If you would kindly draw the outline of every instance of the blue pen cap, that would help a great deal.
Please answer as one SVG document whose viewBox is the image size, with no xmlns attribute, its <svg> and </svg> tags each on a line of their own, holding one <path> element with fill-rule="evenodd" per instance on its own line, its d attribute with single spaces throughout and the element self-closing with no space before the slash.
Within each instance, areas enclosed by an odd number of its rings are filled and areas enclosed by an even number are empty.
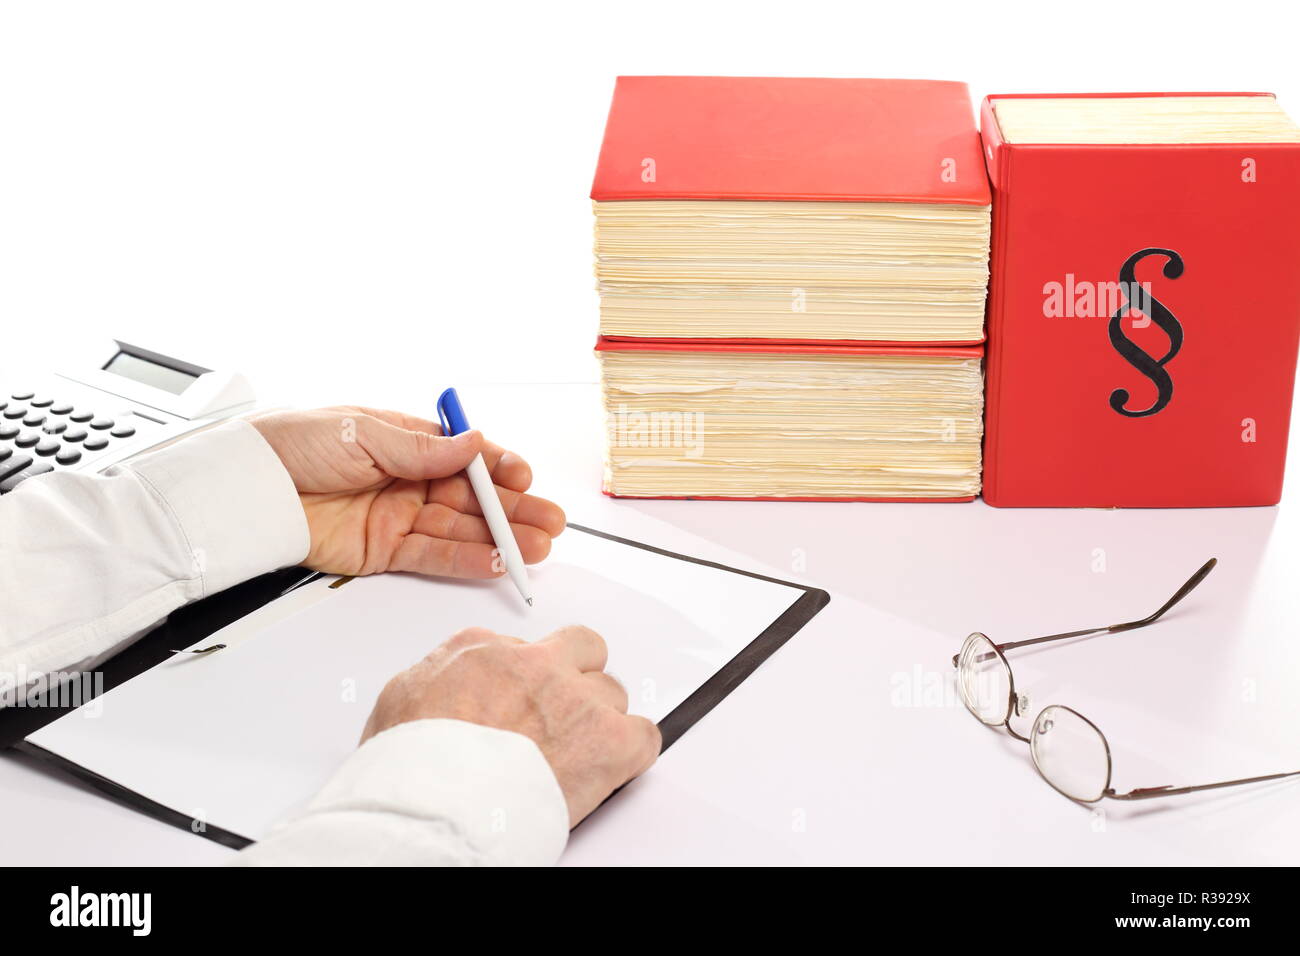
<svg viewBox="0 0 1300 956">
<path fill-rule="evenodd" d="M 437 408 L 440 422 L 445 436 L 453 436 L 469 430 L 470 426 L 455 388 L 447 388 L 437 400 Z"/>
</svg>

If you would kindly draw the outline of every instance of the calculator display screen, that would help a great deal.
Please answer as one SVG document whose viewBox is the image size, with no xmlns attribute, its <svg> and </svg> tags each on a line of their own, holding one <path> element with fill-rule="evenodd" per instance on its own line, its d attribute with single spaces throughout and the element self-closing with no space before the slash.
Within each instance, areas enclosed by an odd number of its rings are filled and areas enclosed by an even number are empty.
<svg viewBox="0 0 1300 956">
<path fill-rule="evenodd" d="M 156 363 L 124 351 L 120 351 L 104 366 L 104 370 L 144 384 L 178 395 L 183 393 L 199 376 Z"/>
</svg>

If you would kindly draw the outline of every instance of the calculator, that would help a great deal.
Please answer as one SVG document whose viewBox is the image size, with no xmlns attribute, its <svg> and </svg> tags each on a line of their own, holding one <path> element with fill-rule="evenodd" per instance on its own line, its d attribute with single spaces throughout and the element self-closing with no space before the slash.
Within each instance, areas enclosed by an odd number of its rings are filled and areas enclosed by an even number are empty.
<svg viewBox="0 0 1300 956">
<path fill-rule="evenodd" d="M 253 389 L 240 373 L 219 371 L 116 340 L 84 350 L 81 366 L 52 372 L 0 377 L 0 494 L 8 493 L 24 480 L 62 470 L 97 472 L 142 452 L 255 408 Z"/>
</svg>

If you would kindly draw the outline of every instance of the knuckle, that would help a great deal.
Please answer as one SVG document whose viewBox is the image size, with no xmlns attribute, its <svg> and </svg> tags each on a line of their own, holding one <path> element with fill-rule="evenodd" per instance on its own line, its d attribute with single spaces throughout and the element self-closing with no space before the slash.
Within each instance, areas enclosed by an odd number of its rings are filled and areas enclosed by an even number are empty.
<svg viewBox="0 0 1300 956">
<path fill-rule="evenodd" d="M 562 627 L 555 632 L 556 636 L 572 644 L 589 646 L 593 650 L 606 657 L 608 651 L 608 645 L 604 638 L 596 631 L 583 625 L 573 624 Z"/>
<path fill-rule="evenodd" d="M 613 711 L 606 711 L 604 718 L 610 736 L 619 752 L 624 753 L 639 745 L 640 733 L 635 726 L 633 719 L 624 714 Z"/>
<path fill-rule="evenodd" d="M 417 452 L 422 456 L 428 456 L 432 454 L 437 447 L 437 443 L 448 440 L 424 431 L 412 431 Z"/>
<path fill-rule="evenodd" d="M 620 703 L 623 710 L 626 710 L 629 700 L 628 692 L 622 682 L 617 678 L 605 672 L 601 672 L 599 676 L 602 682 L 607 685 L 609 692 L 613 695 L 614 699 Z"/>
<path fill-rule="evenodd" d="M 657 753 L 661 740 L 660 732 L 656 724 L 644 717 L 629 715 L 624 720 L 625 734 L 629 750 L 638 753 L 645 753 L 653 746 Z"/>
<path fill-rule="evenodd" d="M 568 626 L 567 630 L 571 631 L 575 636 L 582 637 L 603 648 L 606 648 L 606 640 L 596 631 L 583 625 L 575 625 Z"/>
<path fill-rule="evenodd" d="M 627 753 L 632 767 L 632 774 L 642 773 L 657 760 L 662 748 L 662 738 L 658 726 L 645 718 L 632 718 L 634 741 Z"/>
</svg>

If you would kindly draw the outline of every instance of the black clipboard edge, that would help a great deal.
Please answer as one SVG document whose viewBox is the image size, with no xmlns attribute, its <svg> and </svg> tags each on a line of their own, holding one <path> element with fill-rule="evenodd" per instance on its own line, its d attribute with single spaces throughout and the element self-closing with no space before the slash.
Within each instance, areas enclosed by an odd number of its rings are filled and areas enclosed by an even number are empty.
<svg viewBox="0 0 1300 956">
<path fill-rule="evenodd" d="M 830 602 L 830 595 L 823 590 L 806 588 L 801 596 L 753 641 L 659 722 L 662 739 L 661 754 L 752 674 L 763 662 L 790 639 Z"/>
<path fill-rule="evenodd" d="M 661 754 L 727 696 L 830 602 L 830 596 L 826 591 L 667 550 L 570 522 L 566 527 L 615 542 L 672 558 L 793 588 L 803 593 L 783 613 L 685 700 L 659 722 L 662 741 Z M 226 829 L 206 824 L 199 831 L 193 828 L 194 819 L 24 739 L 10 745 L 12 749 L 80 781 L 112 800 L 144 815 L 238 851 L 256 842 Z M 321 576 L 317 573 L 307 575 L 274 596 L 279 597 Z"/>
<path fill-rule="evenodd" d="M 803 592 L 777 619 L 686 699 L 658 723 L 662 738 L 661 754 L 752 674 L 762 663 L 791 638 L 831 601 L 826 591 L 663 549 L 569 522 L 567 527 L 609 540 L 665 556 L 793 588 Z"/>
<path fill-rule="evenodd" d="M 34 759 L 78 780 L 115 802 L 144 815 L 211 840 L 221 845 L 237 850 L 245 848 L 254 842 L 249 838 L 203 822 L 202 829 L 194 829 L 194 819 L 187 816 L 48 750 L 24 740 L 12 745 L 11 749 Z"/>
</svg>

